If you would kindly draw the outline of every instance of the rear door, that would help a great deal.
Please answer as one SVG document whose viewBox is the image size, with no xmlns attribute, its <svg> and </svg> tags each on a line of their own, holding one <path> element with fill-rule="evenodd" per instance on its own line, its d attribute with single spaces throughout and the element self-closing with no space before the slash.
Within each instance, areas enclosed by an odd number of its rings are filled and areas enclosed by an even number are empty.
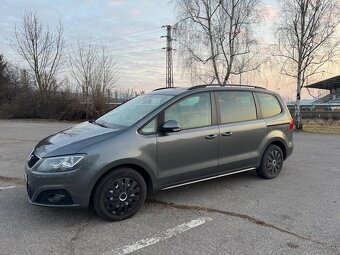
<svg viewBox="0 0 340 255">
<path fill-rule="evenodd" d="M 160 133 L 157 137 L 157 147 L 158 175 L 160 188 L 179 184 L 205 178 L 213 177 L 217 175 L 218 169 L 218 160 L 219 130 L 218 126 L 214 118 L 211 95 L 210 91 L 193 94 L 178 101 L 166 109 L 162 114 L 161 118 L 163 123 L 169 120 L 175 120 L 181 125 L 181 131 L 177 132 L 164 134 Z"/>
<path fill-rule="evenodd" d="M 217 106 L 220 126 L 219 161 L 219 174 L 221 174 L 253 167 L 258 166 L 261 159 L 261 145 L 265 143 L 267 132 L 267 126 L 265 120 L 257 118 L 257 110 L 253 93 L 250 91 L 240 91 L 227 90 L 223 91 L 216 91 Z"/>
</svg>

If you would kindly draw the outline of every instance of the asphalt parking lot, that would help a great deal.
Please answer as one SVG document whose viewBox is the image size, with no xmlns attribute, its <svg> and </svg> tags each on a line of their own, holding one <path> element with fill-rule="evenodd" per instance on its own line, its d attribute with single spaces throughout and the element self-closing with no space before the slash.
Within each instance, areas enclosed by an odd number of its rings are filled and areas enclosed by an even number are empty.
<svg viewBox="0 0 340 255">
<path fill-rule="evenodd" d="M 53 209 L 36 207 L 28 204 L 23 178 L 23 166 L 28 155 L 37 141 L 52 133 L 74 124 L 61 122 L 33 121 L 0 121 L 0 254 L 129 254 L 207 254 L 340 254 L 340 136 L 297 133 L 294 138 L 295 148 L 293 155 L 286 161 L 283 170 L 278 178 L 271 180 L 264 180 L 257 177 L 253 171 L 160 192 L 149 196 L 146 203 L 138 214 L 128 220 L 113 223 L 102 221 L 92 211 L 80 209 Z"/>
</svg>

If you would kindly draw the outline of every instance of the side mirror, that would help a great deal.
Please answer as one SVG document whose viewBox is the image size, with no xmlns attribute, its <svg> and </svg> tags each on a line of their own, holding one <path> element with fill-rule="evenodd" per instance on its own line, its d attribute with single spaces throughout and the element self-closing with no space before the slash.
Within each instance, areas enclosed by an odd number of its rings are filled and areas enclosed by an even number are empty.
<svg viewBox="0 0 340 255">
<path fill-rule="evenodd" d="M 161 131 L 163 131 L 165 133 L 175 132 L 179 132 L 181 129 L 181 128 L 178 122 L 174 120 L 170 120 L 166 122 L 161 126 Z"/>
</svg>

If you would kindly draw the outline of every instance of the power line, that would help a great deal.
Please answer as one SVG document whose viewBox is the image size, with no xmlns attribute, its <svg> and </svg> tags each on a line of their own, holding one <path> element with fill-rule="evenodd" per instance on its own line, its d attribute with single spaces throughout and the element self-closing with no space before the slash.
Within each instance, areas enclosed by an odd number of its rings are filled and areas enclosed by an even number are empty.
<svg viewBox="0 0 340 255">
<path fill-rule="evenodd" d="M 130 37 L 133 37 L 151 35 L 161 32 L 159 29 L 151 29 L 154 31 L 150 32 L 141 34 L 138 33 L 143 32 L 143 30 L 139 31 L 135 33 L 131 32 L 132 33 L 122 33 L 121 35 L 127 36 L 128 34 L 128 37 L 121 38 L 107 39 L 110 37 L 106 37 L 94 39 L 90 39 L 89 42 L 93 43 L 97 42 L 98 43 L 103 42 L 107 43 L 112 42 L 126 41 L 127 40 L 132 38 Z M 67 46 L 77 45 L 77 43 L 71 43 Z M 148 31 L 149 30 L 144 30 L 144 31 Z M 134 40 L 137 41 L 141 41 L 139 40 Z M 141 38 L 142 40 L 145 38 Z"/>
<path fill-rule="evenodd" d="M 146 46 L 158 43 L 159 45 L 159 40 L 158 42 L 155 40 L 160 38 L 158 37 L 152 37 L 154 38 L 150 38 L 136 41 L 130 42 L 125 43 L 124 45 L 108 45 L 104 44 L 106 47 L 111 48 L 113 49 L 111 50 L 120 50 L 118 51 L 125 49 L 137 47 L 144 46 Z M 140 42 L 144 42 L 143 44 L 139 44 Z M 149 42 L 147 41 L 151 41 L 152 42 Z M 135 44 L 137 45 L 132 45 Z M 129 46 L 130 45 L 132 46 Z"/>
</svg>

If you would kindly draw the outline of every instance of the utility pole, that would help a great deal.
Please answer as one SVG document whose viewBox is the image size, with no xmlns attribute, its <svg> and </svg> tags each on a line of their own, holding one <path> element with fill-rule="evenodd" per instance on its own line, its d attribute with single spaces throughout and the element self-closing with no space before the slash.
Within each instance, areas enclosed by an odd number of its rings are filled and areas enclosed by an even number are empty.
<svg viewBox="0 0 340 255">
<path fill-rule="evenodd" d="M 165 36 L 161 36 L 161 38 L 167 38 L 167 40 L 166 47 L 164 47 L 162 48 L 166 50 L 166 87 L 173 87 L 173 67 L 172 52 L 173 50 L 172 45 L 172 41 L 176 40 L 172 38 L 171 33 L 172 29 L 175 29 L 170 25 L 165 25 L 161 27 L 167 29 L 167 35 Z"/>
</svg>

